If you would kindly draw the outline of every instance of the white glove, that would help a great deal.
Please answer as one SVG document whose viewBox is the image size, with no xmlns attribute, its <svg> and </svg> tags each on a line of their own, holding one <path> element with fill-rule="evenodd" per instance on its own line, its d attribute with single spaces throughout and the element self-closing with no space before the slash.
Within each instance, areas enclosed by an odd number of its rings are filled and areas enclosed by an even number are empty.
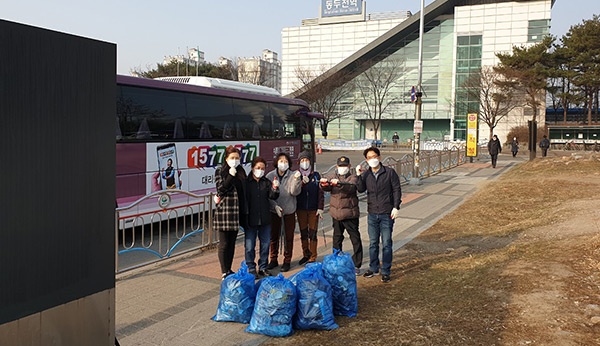
<svg viewBox="0 0 600 346">
<path fill-rule="evenodd" d="M 355 169 L 356 171 L 356 175 L 360 175 L 362 171 L 361 165 L 357 165 Z"/>
<path fill-rule="evenodd" d="M 320 181 L 321 184 L 327 184 L 328 180 L 325 178 L 321 178 Z"/>
<path fill-rule="evenodd" d="M 229 170 L 229 174 L 232 176 L 235 176 L 237 172 L 236 168 L 235 167 L 231 167 Z"/>
<path fill-rule="evenodd" d="M 336 186 L 337 186 L 337 185 L 339 181 L 340 180 L 333 178 L 335 179 L 331 179 L 330 183 L 332 184 L 330 185 Z"/>
<path fill-rule="evenodd" d="M 280 183 L 278 179 L 276 178 L 278 177 L 274 177 L 273 184 L 272 182 L 273 189 L 277 189 L 280 185 Z"/>
<path fill-rule="evenodd" d="M 298 180 L 299 178 L 300 180 L 301 175 L 300 171 L 296 171 L 294 174 L 294 178 Z"/>
<path fill-rule="evenodd" d="M 303 175 L 302 180 L 304 184 L 308 184 L 310 180 L 308 176 L 304 176 Z"/>
<path fill-rule="evenodd" d="M 218 205 L 219 204 L 221 199 L 220 198 L 218 195 L 214 195 L 213 198 L 213 202 L 214 200 L 215 205 Z"/>
<path fill-rule="evenodd" d="M 275 208 L 275 210 L 277 214 L 280 218 L 283 217 L 283 210 L 280 206 L 276 205 Z"/>
<path fill-rule="evenodd" d="M 391 212 L 390 217 L 392 220 L 396 219 L 399 215 L 399 210 L 395 208 L 393 208 Z"/>
<path fill-rule="evenodd" d="M 322 219 L 323 217 L 323 211 L 322 209 L 318 209 L 316 212 L 316 215 L 320 218 Z"/>
</svg>

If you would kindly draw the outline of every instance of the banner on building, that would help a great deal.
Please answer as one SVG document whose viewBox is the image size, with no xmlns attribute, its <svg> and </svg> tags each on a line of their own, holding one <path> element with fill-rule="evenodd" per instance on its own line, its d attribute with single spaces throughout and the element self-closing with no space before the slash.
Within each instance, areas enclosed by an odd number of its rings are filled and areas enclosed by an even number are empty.
<svg viewBox="0 0 600 346">
<path fill-rule="evenodd" d="M 478 116 L 476 113 L 469 113 L 467 116 L 467 151 L 466 153 L 467 157 L 472 157 L 477 156 L 477 142 Z"/>
<path fill-rule="evenodd" d="M 350 15 L 355 15 L 362 14 L 362 0 L 322 0 L 321 8 L 322 10 L 321 17 L 330 17 Z"/>
</svg>

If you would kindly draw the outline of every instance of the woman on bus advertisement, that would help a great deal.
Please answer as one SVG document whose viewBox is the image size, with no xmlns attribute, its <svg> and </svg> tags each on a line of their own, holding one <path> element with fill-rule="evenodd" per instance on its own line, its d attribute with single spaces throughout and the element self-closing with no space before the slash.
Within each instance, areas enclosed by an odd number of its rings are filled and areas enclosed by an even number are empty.
<svg viewBox="0 0 600 346">
<path fill-rule="evenodd" d="M 271 219 L 270 262 L 266 269 L 273 269 L 279 266 L 278 256 L 282 222 L 284 227 L 284 257 L 281 271 L 285 272 L 289 270 L 293 251 L 293 239 L 295 227 L 296 197 L 301 191 L 302 183 L 300 171 L 291 172 L 290 167 L 291 160 L 288 154 L 283 152 L 276 155 L 274 163 L 276 168 L 267 174 L 267 178 L 273 182 L 279 181 L 280 194 L 277 200 L 271 200 Z"/>
<path fill-rule="evenodd" d="M 224 160 L 223 165 L 217 168 L 215 172 L 215 180 L 217 192 L 215 196 L 216 209 L 214 215 L 213 227 L 218 233 L 219 238 L 218 255 L 223 279 L 234 272 L 231 270 L 234 254 L 236 240 L 240 226 L 246 228 L 248 210 L 247 206 L 245 189 L 247 176 L 245 171 L 240 164 L 241 153 L 235 146 L 228 146 L 225 150 Z"/>
<path fill-rule="evenodd" d="M 298 157 L 300 166 L 299 170 L 302 175 L 302 185 L 301 192 L 297 197 L 297 208 L 296 213 L 300 231 L 303 256 L 299 262 L 299 266 L 309 262 L 315 262 L 317 257 L 317 231 L 319 218 L 323 219 L 324 194 L 319 185 L 321 177 L 319 173 L 314 170 L 311 154 L 307 151 L 302 151 Z"/>
<path fill-rule="evenodd" d="M 269 257 L 269 251 L 271 232 L 271 223 L 270 200 L 276 200 L 279 196 L 279 180 L 276 180 L 272 183 L 265 175 L 266 163 L 265 159 L 259 156 L 252 161 L 252 168 L 247 180 L 246 187 L 246 197 L 248 205 L 248 228 L 245 228 L 245 260 L 250 273 L 258 277 L 271 276 L 267 269 Z M 256 261 L 256 241 L 257 237 L 259 241 L 259 249 L 258 272 Z"/>
</svg>

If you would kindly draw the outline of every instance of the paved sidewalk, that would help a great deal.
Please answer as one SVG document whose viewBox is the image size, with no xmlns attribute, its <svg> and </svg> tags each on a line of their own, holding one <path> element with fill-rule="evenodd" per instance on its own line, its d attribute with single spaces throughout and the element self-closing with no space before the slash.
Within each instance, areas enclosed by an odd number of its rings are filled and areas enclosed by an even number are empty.
<svg viewBox="0 0 600 346">
<path fill-rule="evenodd" d="M 215 249 L 162 265 L 119 276 L 116 283 L 116 334 L 121 345 L 166 345 L 170 346 L 185 345 L 259 345 L 270 337 L 245 332 L 246 324 L 211 321 L 211 317 L 215 314 L 219 299 L 220 281 L 220 268 Z M 442 173 L 422 180 L 420 185 L 403 185 L 403 199 L 400 218 L 396 220 L 393 233 L 394 251 L 400 248 L 448 213 L 455 209 L 484 183 L 495 179 L 514 165 L 527 159 L 524 154 L 513 158 L 509 155 L 500 155 L 497 166 L 494 170 L 489 162 L 467 163 Z M 326 214 L 319 232 L 319 262 L 325 254 L 331 253 L 332 219 Z M 366 208 L 365 202 L 361 202 L 360 228 L 364 251 L 363 270 L 368 269 L 368 242 Z M 284 275 L 289 277 L 304 267 L 297 264 L 301 257 L 300 234 L 296 234 L 291 270 Z M 318 168 L 324 170 L 328 162 L 334 162 L 341 153 L 325 153 L 318 159 L 322 164 Z M 233 267 L 238 269 L 244 255 L 243 240 L 239 238 Z M 347 236 L 342 247 L 347 251 L 352 252 L 351 244 Z M 354 153 L 350 158 L 354 166 L 361 157 Z M 394 281 L 394 267 L 390 278 Z M 271 272 L 276 276 L 278 268 Z M 358 281 L 367 279 L 358 276 Z"/>
</svg>

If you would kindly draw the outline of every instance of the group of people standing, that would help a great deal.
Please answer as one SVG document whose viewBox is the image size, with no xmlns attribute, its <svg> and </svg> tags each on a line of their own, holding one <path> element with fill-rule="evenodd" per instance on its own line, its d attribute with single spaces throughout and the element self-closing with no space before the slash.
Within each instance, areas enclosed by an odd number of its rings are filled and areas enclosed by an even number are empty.
<svg viewBox="0 0 600 346">
<path fill-rule="evenodd" d="M 213 226 L 219 235 L 218 255 L 223 279 L 233 273 L 232 268 L 236 239 L 241 226 L 245 232 L 245 260 L 249 270 L 257 278 L 271 275 L 269 271 L 279 267 L 280 246 L 284 248 L 280 272 L 290 271 L 296 222 L 300 231 L 302 254 L 299 265 L 317 261 L 317 233 L 319 220 L 323 218 L 325 190 L 331 194 L 329 211 L 333 224 L 333 247 L 342 251 L 345 230 L 349 235 L 353 248 L 353 259 L 356 275 L 360 275 L 363 258 L 363 250 L 359 227 L 359 211 L 358 193 L 367 192 L 370 267 L 362 275 L 368 278 L 380 273 L 382 282 L 389 282 L 392 258 L 392 234 L 394 221 L 399 215 L 401 200 L 400 178 L 395 171 L 381 164 L 379 148 L 369 148 L 362 152 L 369 167 L 365 171 L 359 164 L 352 170 L 349 158 L 342 156 L 337 159 L 336 170 L 329 176 L 323 177 L 315 170 L 314 161 L 310 153 L 305 151 L 298 155 L 299 170 L 291 170 L 292 162 L 288 153 L 278 153 L 274 159 L 275 168 L 265 175 L 267 160 L 258 156 L 251 163 L 251 172 L 248 176 L 240 163 L 241 154 L 237 148 L 230 146 L 225 149 L 224 164 L 214 172 L 217 192 L 214 198 L 216 205 Z M 256 239 L 259 243 L 258 267 L 256 261 Z M 380 260 L 380 242 L 382 246 L 382 255 Z"/>
</svg>

